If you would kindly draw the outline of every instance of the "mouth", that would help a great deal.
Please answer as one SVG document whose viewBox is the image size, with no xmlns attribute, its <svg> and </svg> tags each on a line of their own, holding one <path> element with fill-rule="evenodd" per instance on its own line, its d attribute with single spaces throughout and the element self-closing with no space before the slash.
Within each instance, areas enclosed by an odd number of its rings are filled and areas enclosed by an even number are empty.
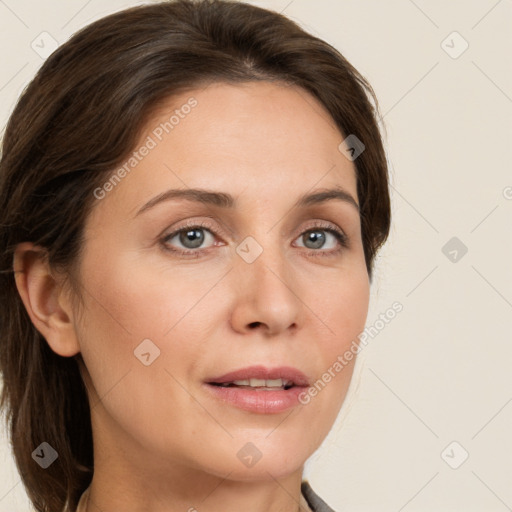
<svg viewBox="0 0 512 512">
<path fill-rule="evenodd" d="M 211 378 L 206 380 L 208 384 L 227 387 L 233 386 L 254 388 L 277 389 L 275 388 L 288 389 L 294 386 L 309 386 L 309 381 L 305 374 L 296 368 L 288 366 L 269 368 L 262 365 L 256 365 L 229 372 L 223 375 Z"/>
<path fill-rule="evenodd" d="M 232 382 L 209 382 L 210 385 L 222 387 L 235 387 L 245 389 L 265 390 L 269 391 L 282 390 L 288 390 L 296 385 L 292 381 L 280 379 L 264 379 L 253 378 L 249 379 L 235 380 Z"/>
<path fill-rule="evenodd" d="M 247 411 L 263 414 L 279 413 L 292 407 L 299 405 L 299 395 L 310 385 L 305 374 L 295 368 L 289 367 L 268 368 L 263 366 L 253 366 L 208 379 L 204 383 L 209 394 L 225 406 L 226 404 Z"/>
</svg>

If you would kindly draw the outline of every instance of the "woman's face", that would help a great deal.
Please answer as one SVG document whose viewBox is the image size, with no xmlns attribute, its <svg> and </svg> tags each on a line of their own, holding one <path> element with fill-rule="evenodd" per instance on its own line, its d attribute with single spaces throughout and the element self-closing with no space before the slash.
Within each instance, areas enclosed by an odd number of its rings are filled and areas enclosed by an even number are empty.
<svg viewBox="0 0 512 512">
<path fill-rule="evenodd" d="M 354 359 L 339 372 L 332 369 L 364 328 L 369 302 L 369 284 L 360 230 L 357 202 L 355 166 L 337 149 L 343 138 L 323 106 L 303 89 L 264 82 L 239 85 L 215 84 L 172 98 L 151 119 L 124 171 L 113 170 L 117 177 L 99 191 L 85 229 L 85 245 L 79 269 L 85 308 L 75 319 L 75 329 L 87 370 L 85 374 L 91 401 L 96 463 L 121 460 L 123 467 L 146 472 L 179 469 L 244 480 L 281 477 L 301 468 L 329 432 L 345 397 L 353 370 Z M 311 387 L 331 368 L 331 380 L 325 377 L 316 395 L 299 401 L 296 395 L 307 388 L 281 389 L 278 382 L 249 381 L 250 378 L 277 380 L 279 375 L 300 385 L 299 371 Z M 346 194 L 325 199 L 313 195 L 333 188 Z M 241 375 L 222 376 L 254 366 L 264 367 Z M 240 381 L 237 385 L 220 386 L 208 383 Z M 278 386 L 274 391 L 255 388 L 263 384 Z M 338 230 L 346 240 L 346 245 L 335 235 Z M 293 370 L 280 374 L 282 366 Z"/>
</svg>

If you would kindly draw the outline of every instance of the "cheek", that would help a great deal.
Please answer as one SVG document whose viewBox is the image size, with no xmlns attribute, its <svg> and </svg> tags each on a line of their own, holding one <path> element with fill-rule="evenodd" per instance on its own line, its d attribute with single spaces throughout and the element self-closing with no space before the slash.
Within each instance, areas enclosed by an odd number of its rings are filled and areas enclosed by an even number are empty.
<svg viewBox="0 0 512 512">
<path fill-rule="evenodd" d="M 91 403 L 94 410 L 93 417 L 102 425 L 109 425 L 114 437 L 119 434 L 119 426 L 149 450 L 157 440 L 155 433 L 167 432 L 170 424 L 181 426 L 173 432 L 179 445 L 181 428 L 189 430 L 193 427 L 182 414 L 184 410 L 194 410 L 195 404 L 179 383 L 186 382 L 186 375 L 195 364 L 198 337 L 191 335 L 190 322 L 187 313 L 198 299 L 198 292 L 184 287 L 183 294 L 173 286 L 173 280 L 155 279 L 155 271 L 150 272 L 141 265 L 129 265 L 120 261 L 113 262 L 103 261 L 97 268 L 84 269 L 83 275 L 88 291 L 84 319 L 80 326 L 80 337 L 83 342 L 82 353 L 89 376 Z"/>
<path fill-rule="evenodd" d="M 94 258 L 89 257 L 81 270 L 86 290 L 86 310 L 79 328 L 82 354 L 93 384 L 96 400 L 107 395 L 112 409 L 136 412 L 135 397 L 145 397 L 138 405 L 139 411 L 161 410 L 161 405 L 157 402 L 161 396 L 172 394 L 171 387 L 177 387 L 169 373 L 181 382 L 187 378 L 189 372 L 194 371 L 200 347 L 207 340 L 211 321 L 220 317 L 222 307 L 218 291 L 212 288 L 222 275 L 207 275 L 203 272 L 200 277 L 191 269 L 183 268 L 169 272 L 169 266 L 161 268 L 142 262 L 128 253 L 117 259 L 110 257 L 105 250 Z"/>
<path fill-rule="evenodd" d="M 102 325 L 131 338 L 133 342 L 147 338 L 162 339 L 178 328 L 182 320 L 189 322 L 193 319 L 196 308 L 203 298 L 222 276 L 222 274 L 201 271 L 200 275 L 192 266 L 173 267 L 162 258 L 155 263 L 150 257 L 145 260 L 143 256 L 127 252 L 115 259 L 105 254 L 89 259 L 88 267 L 84 267 L 82 272 L 91 300 L 91 312 L 98 325 Z"/>
<path fill-rule="evenodd" d="M 368 310 L 370 293 L 368 277 L 365 268 L 346 276 L 338 282 L 331 282 L 324 292 L 316 297 L 314 313 L 322 320 L 326 327 L 324 336 L 316 340 L 319 354 L 321 358 L 321 372 L 317 376 L 315 388 L 311 394 L 311 402 L 315 402 L 318 409 L 324 411 L 318 415 L 326 419 L 328 423 L 334 420 L 345 398 L 352 376 L 358 350 L 357 346 L 359 342 L 358 336 L 364 331 Z"/>
<path fill-rule="evenodd" d="M 323 287 L 322 292 L 316 295 L 314 301 L 315 307 L 314 312 L 324 323 L 328 332 L 327 341 L 328 351 L 337 351 L 341 350 L 354 339 L 363 331 L 368 313 L 370 290 L 368 276 L 365 270 L 349 272 L 338 279 L 329 281 L 327 285 Z"/>
</svg>

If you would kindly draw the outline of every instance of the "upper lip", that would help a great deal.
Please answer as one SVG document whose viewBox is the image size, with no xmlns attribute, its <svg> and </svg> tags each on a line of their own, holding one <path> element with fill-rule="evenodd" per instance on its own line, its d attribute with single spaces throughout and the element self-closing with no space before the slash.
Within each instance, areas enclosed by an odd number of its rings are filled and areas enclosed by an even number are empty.
<svg viewBox="0 0 512 512">
<path fill-rule="evenodd" d="M 206 380 L 207 383 L 228 383 L 237 380 L 243 380 L 252 378 L 269 380 L 282 378 L 284 380 L 290 381 L 297 386 L 308 386 L 309 384 L 308 380 L 305 374 L 296 368 L 288 366 L 269 368 L 262 365 L 257 365 L 244 368 L 227 373 L 217 377 L 211 378 Z"/>
</svg>

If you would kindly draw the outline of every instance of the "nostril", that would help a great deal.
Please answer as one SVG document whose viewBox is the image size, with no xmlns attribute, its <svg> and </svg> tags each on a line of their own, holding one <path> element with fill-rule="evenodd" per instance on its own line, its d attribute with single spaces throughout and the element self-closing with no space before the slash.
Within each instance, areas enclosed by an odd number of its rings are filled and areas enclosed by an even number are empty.
<svg viewBox="0 0 512 512">
<path fill-rule="evenodd" d="M 254 322 L 250 324 L 249 325 L 250 329 L 251 328 L 257 327 L 262 324 L 260 323 L 262 322 Z"/>
</svg>

